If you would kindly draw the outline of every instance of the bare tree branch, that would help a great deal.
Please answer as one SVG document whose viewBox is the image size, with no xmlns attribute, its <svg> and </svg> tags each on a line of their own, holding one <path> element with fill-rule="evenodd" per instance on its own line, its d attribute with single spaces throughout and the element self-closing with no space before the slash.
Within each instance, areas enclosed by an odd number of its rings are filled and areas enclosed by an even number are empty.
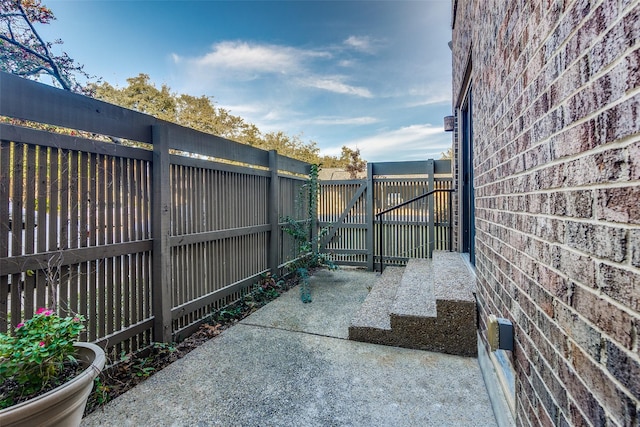
<svg viewBox="0 0 640 427">
<path fill-rule="evenodd" d="M 55 84 L 66 90 L 88 94 L 89 92 L 88 86 L 84 86 L 76 80 L 76 75 L 89 79 L 93 78 L 84 71 L 82 66 L 77 64 L 64 52 L 60 55 L 55 55 L 50 48 L 55 44 L 62 44 L 61 40 L 57 40 L 53 43 L 45 41 L 38 33 L 35 27 L 34 23 L 47 24 L 55 18 L 50 9 L 43 5 L 40 0 L 0 0 L 0 70 L 31 78 L 37 78 L 42 75 L 50 75 Z"/>
</svg>

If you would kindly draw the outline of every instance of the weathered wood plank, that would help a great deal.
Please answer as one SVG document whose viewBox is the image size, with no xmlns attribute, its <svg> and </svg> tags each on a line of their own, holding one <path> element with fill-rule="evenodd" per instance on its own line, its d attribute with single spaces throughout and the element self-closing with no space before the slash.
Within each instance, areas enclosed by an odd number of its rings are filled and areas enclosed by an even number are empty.
<svg viewBox="0 0 640 427">
<path fill-rule="evenodd" d="M 309 174 L 311 165 L 305 162 L 295 159 L 280 155 L 278 155 L 278 168 L 281 170 L 303 175 L 305 176 L 305 180 Z"/>
<path fill-rule="evenodd" d="M 213 135 L 204 133 L 196 130 L 175 125 L 163 125 L 167 130 L 167 137 L 169 140 L 169 148 L 211 157 L 224 159 L 264 167 L 268 167 L 268 152 L 263 150 Z"/>
<path fill-rule="evenodd" d="M 48 183 L 47 175 L 48 163 L 48 155 L 50 150 L 46 147 L 38 147 L 37 154 L 37 180 L 36 184 L 37 188 L 37 219 L 38 223 L 37 232 L 37 253 L 47 252 L 47 227 Z M 35 275 L 36 281 L 36 308 L 46 307 L 46 277 L 45 272 L 41 270 L 37 270 Z"/>
<path fill-rule="evenodd" d="M 261 275 L 267 273 L 269 270 L 265 270 L 238 281 L 217 289 L 213 292 L 175 307 L 171 311 L 171 317 L 175 320 L 189 313 L 211 304 L 217 300 L 220 300 L 245 287 L 251 286 L 252 284 L 257 283 Z"/>
<path fill-rule="evenodd" d="M 280 228 L 279 224 L 281 213 L 279 207 L 281 198 L 280 189 L 281 185 L 278 173 L 279 156 L 275 150 L 269 152 L 270 169 L 271 171 L 270 181 L 268 207 L 268 214 L 270 225 L 269 260 L 269 266 L 273 275 L 280 275 L 278 267 L 282 262 L 280 248 L 281 244 L 280 235 Z"/>
<path fill-rule="evenodd" d="M 33 270 L 44 269 L 48 267 L 52 259 L 55 259 L 56 266 L 67 266 L 84 262 L 106 259 L 123 255 L 137 253 L 151 250 L 152 246 L 152 240 L 141 240 L 139 241 L 127 242 L 123 243 L 79 248 L 62 251 L 53 251 L 13 257 L 6 257 L 0 258 L 0 270 L 5 274 L 19 274 L 28 270 Z"/>
<path fill-rule="evenodd" d="M 94 343 L 104 348 L 111 347 L 130 339 L 149 330 L 153 327 L 153 319 L 150 318 L 128 326 L 126 329 L 111 334 L 103 337 Z"/>
<path fill-rule="evenodd" d="M 24 213 L 25 253 L 28 254 L 34 253 L 35 249 L 36 217 L 36 189 L 35 185 L 30 185 L 36 181 L 36 147 L 32 145 L 26 145 L 27 152 L 25 181 L 27 184 L 24 192 L 25 208 Z M 36 278 L 34 274 L 27 274 L 24 278 L 24 289 L 23 302 L 24 318 L 30 318 L 34 315 L 35 301 L 34 295 L 36 286 Z"/>
<path fill-rule="evenodd" d="M 151 142 L 151 126 L 160 122 L 153 117 L 81 95 L 49 86 L 0 71 L 0 115 L 81 130 L 144 142 Z M 52 104 L 61 107 L 57 108 L 51 108 Z"/>
<path fill-rule="evenodd" d="M 0 141 L 0 259 L 8 257 L 9 235 L 10 226 L 9 223 L 9 185 L 5 184 L 9 182 L 10 168 L 10 144 L 5 141 Z M 0 333 L 5 333 L 9 327 L 8 317 L 9 307 L 8 301 L 9 295 L 8 277 L 4 270 L 0 269 L 0 308 Z"/>
<path fill-rule="evenodd" d="M 36 129 L 0 123 L 0 139 L 7 141 L 27 143 L 43 147 L 52 147 L 64 150 L 81 151 L 87 153 L 108 155 L 110 156 L 145 160 L 150 161 L 152 158 L 152 151 L 141 148 L 124 146 L 110 142 L 101 141 L 73 136 L 48 132 Z"/>
<path fill-rule="evenodd" d="M 171 290 L 171 249 L 169 244 L 171 191 L 169 150 L 170 142 L 169 128 L 165 126 L 153 126 L 153 133 L 154 151 L 153 162 L 152 186 L 153 194 L 152 224 L 153 230 L 153 289 L 152 293 L 154 322 L 154 341 L 170 343 L 172 333 L 171 318 L 172 295 Z"/>
</svg>

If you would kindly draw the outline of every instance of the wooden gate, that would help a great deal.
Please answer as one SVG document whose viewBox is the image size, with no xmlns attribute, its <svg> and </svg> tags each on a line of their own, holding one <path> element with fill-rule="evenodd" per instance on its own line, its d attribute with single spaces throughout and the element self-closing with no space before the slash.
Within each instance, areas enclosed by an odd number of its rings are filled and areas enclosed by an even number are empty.
<svg viewBox="0 0 640 427">
<path fill-rule="evenodd" d="M 452 190 L 451 164 L 449 160 L 428 160 L 426 161 L 369 163 L 366 179 L 320 181 L 320 190 L 318 208 L 318 222 L 321 229 L 321 247 L 324 252 L 331 253 L 336 264 L 367 267 L 371 271 L 383 258 L 386 265 L 404 265 L 411 258 L 430 257 L 433 249 L 448 249 L 450 244 L 450 192 L 442 191 L 413 202 L 407 202 L 433 190 Z M 376 219 L 376 214 L 404 203 L 403 206 Z M 382 235 L 382 254 L 376 253 Z"/>
</svg>

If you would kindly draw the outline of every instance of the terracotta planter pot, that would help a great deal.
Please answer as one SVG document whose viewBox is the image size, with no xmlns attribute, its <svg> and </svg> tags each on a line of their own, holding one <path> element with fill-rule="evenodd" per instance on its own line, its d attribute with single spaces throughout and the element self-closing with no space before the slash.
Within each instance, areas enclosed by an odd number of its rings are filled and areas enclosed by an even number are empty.
<svg viewBox="0 0 640 427">
<path fill-rule="evenodd" d="M 64 427 L 79 426 L 82 418 L 88 397 L 91 392 L 94 380 L 101 371 L 105 364 L 106 358 L 103 350 L 98 345 L 87 343 L 75 343 L 74 345 L 77 349 L 77 359 L 84 365 L 88 367 L 72 380 L 40 396 L 5 409 L 0 410 L 0 426 L 5 427 L 22 426 L 26 427 L 45 426 L 57 426 Z"/>
</svg>

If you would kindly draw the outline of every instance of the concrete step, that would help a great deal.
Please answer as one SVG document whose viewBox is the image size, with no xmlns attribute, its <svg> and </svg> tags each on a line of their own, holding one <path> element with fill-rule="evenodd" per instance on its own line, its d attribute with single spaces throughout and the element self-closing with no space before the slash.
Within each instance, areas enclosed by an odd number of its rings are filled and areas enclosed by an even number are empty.
<svg viewBox="0 0 640 427">
<path fill-rule="evenodd" d="M 403 267 L 389 267 L 384 270 L 382 275 L 378 277 L 362 305 L 351 321 L 349 328 L 349 339 L 357 341 L 388 345 L 395 345 L 392 334 L 389 313 L 397 291 L 401 282 Z"/>
<path fill-rule="evenodd" d="M 410 259 L 402 275 L 400 285 L 391 306 L 390 317 L 413 317 L 428 318 L 437 316 L 436 302 L 433 277 L 434 273 L 432 260 L 428 259 Z"/>
<path fill-rule="evenodd" d="M 423 287 L 432 289 L 434 302 L 425 303 L 425 313 L 431 313 L 431 304 L 435 305 L 436 315 L 407 314 L 395 311 L 391 313 L 390 322 L 398 346 L 411 348 L 467 356 L 477 356 L 477 348 L 475 288 L 475 278 L 464 261 L 458 253 L 450 252 L 434 252 L 431 267 L 434 274 L 426 279 L 428 283 Z M 415 271 L 415 267 L 408 263 L 405 276 L 411 269 Z M 420 294 L 415 295 L 427 295 L 425 290 Z M 405 291 L 398 290 L 399 295 Z M 409 277 L 414 276 L 412 271 Z"/>
<path fill-rule="evenodd" d="M 477 356 L 475 285 L 475 278 L 460 255 L 452 252 L 434 252 L 433 260 L 423 259 L 413 259 L 409 261 L 406 268 L 389 267 L 379 279 L 353 320 L 349 329 L 349 338 L 360 341 L 468 356 Z"/>
</svg>

